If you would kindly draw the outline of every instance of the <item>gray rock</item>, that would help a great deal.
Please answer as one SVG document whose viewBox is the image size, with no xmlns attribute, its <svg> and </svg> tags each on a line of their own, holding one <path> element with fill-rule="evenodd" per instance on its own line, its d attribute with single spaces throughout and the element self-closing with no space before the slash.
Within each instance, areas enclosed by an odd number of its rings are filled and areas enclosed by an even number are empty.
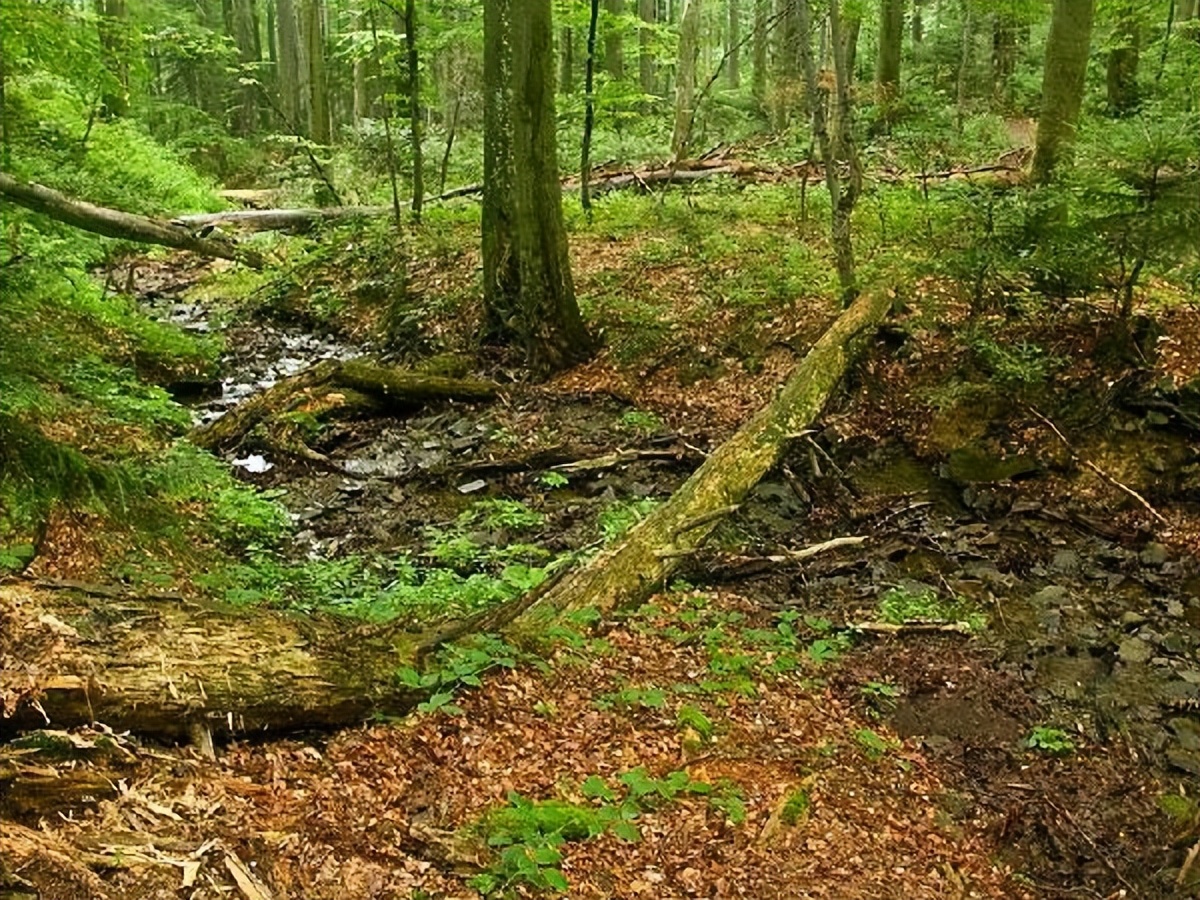
<svg viewBox="0 0 1200 900">
<path fill-rule="evenodd" d="M 1190 751 L 1200 751 L 1200 724 L 1190 719 L 1179 717 L 1169 720 L 1168 725 L 1172 730 L 1183 749 Z"/>
<path fill-rule="evenodd" d="M 1072 550 L 1060 550 L 1055 553 L 1050 565 L 1052 571 L 1064 574 L 1075 574 L 1081 569 L 1081 559 L 1078 553 Z"/>
<path fill-rule="evenodd" d="M 1031 599 L 1032 602 L 1040 606 L 1060 606 L 1067 602 L 1069 594 L 1067 588 L 1059 585 L 1049 585 L 1036 592 Z"/>
<path fill-rule="evenodd" d="M 1121 621 L 1122 626 L 1129 627 L 1135 627 L 1146 623 L 1148 620 L 1147 616 L 1138 612 L 1130 610 L 1122 614 Z"/>
<path fill-rule="evenodd" d="M 1191 751 L 1180 748 L 1174 748 L 1167 751 L 1167 758 L 1171 765 L 1193 775 L 1200 776 L 1200 751 Z"/>
<path fill-rule="evenodd" d="M 1133 637 L 1122 641 L 1119 646 L 1118 655 L 1121 661 L 1128 664 L 1141 663 L 1147 662 L 1153 656 L 1151 645 L 1147 642 L 1139 638 Z"/>
</svg>

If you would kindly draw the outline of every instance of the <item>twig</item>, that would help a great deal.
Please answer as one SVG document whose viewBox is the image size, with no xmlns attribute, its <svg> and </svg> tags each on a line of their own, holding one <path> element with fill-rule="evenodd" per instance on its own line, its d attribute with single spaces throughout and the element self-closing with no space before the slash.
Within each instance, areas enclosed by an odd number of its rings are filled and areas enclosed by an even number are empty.
<svg viewBox="0 0 1200 900">
<path fill-rule="evenodd" d="M 1089 469 L 1107 483 L 1125 493 L 1136 501 L 1142 506 L 1161 524 L 1170 529 L 1173 525 L 1161 514 L 1139 493 L 1110 475 L 1093 462 L 1080 456 L 1072 444 L 1053 422 L 1031 405 L 1029 409 L 1031 413 L 1049 427 L 1065 446 L 1075 462 Z"/>
<path fill-rule="evenodd" d="M 1191 848 L 1182 866 L 1175 882 L 1177 887 L 1181 887 L 1184 884 L 1188 874 L 1200 853 L 1200 839 Z"/>
<path fill-rule="evenodd" d="M 894 623 L 871 621 L 850 625 L 852 629 L 874 634 L 886 634 L 893 635 L 951 633 L 970 636 L 974 634 L 974 629 L 966 622 L 907 622 L 898 624 Z"/>
<path fill-rule="evenodd" d="M 1068 810 L 1058 805 L 1048 798 L 1046 802 L 1066 820 L 1088 844 L 1096 855 L 1096 858 L 1106 866 L 1117 880 L 1130 891 L 1130 896 L 1136 896 L 1138 891 L 1121 873 L 1114 864 L 1101 850 L 1092 836 L 1084 830 Z"/>
</svg>

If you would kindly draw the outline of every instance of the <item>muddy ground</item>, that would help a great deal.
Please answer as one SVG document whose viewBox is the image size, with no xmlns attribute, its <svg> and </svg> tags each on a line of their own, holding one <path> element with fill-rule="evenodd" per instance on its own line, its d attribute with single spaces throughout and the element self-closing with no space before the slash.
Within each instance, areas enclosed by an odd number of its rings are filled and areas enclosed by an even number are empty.
<svg viewBox="0 0 1200 900">
<path fill-rule="evenodd" d="M 816 431 L 797 438 L 782 465 L 648 608 L 593 625 L 596 644 L 569 639 L 544 661 L 497 674 L 459 700 L 462 716 L 436 714 L 342 733 L 233 744 L 208 761 L 191 748 L 128 747 L 119 791 L 63 810 L 8 806 L 8 815 L 98 853 L 121 848 L 134 860 L 103 873 L 115 897 L 253 895 L 233 871 L 245 864 L 271 897 L 471 897 L 466 881 L 487 859 L 486 848 L 463 849 L 455 835 L 514 791 L 531 798 L 574 797 L 587 775 L 684 769 L 700 781 L 737 783 L 747 814 L 741 823 L 695 799 L 644 811 L 636 845 L 608 835 L 563 848 L 571 897 L 1200 897 L 1200 865 L 1194 865 L 1200 784 L 1200 568 L 1196 556 L 1199 446 L 1185 385 L 1200 375 L 1189 353 L 1170 355 L 1200 331 L 1197 312 L 1167 315 L 1157 361 L 1091 363 L 1108 334 L 1088 308 L 1063 312 L 1058 349 L 1073 362 L 1047 389 L 992 388 L 954 339 L 954 317 L 933 328 L 904 318 L 879 335 Z M 596 512 L 615 501 L 666 497 L 731 429 L 714 410 L 729 386 L 718 378 L 678 390 L 688 403 L 662 404 L 661 375 L 643 394 L 602 364 L 552 384 L 508 387 L 502 403 L 340 423 L 311 446 L 329 461 L 320 465 L 248 445 L 231 454 L 245 479 L 278 490 L 298 523 L 293 556 L 422 550 L 427 526 L 448 523 L 481 496 L 521 500 L 547 517 L 533 541 L 556 553 L 595 542 Z M 317 359 L 353 351 L 338 338 L 260 319 L 229 328 L 222 390 L 194 399 L 198 420 Z M 916 621 L 890 635 L 854 627 L 879 621 L 879 598 L 892 590 L 955 601 L 987 620 L 975 633 L 929 633 Z M 850 635 L 827 660 L 808 658 L 795 672 L 767 674 L 778 648 L 747 650 L 747 629 L 772 629 L 783 619 L 821 635 Z M 747 690 L 698 691 L 715 670 L 711 628 L 742 629 L 736 650 L 751 659 Z M 212 327 L 205 310 L 157 285 L 149 307 L 200 330 Z M 700 707 L 717 727 L 698 741 L 677 723 L 683 705 Z M 812 803 L 800 821 L 780 826 L 781 803 L 802 788 Z M 866 541 L 797 561 L 786 553 L 850 535 Z M 665 690 L 664 705 L 604 701 L 626 689 Z M 568 471 L 570 484 L 550 491 L 539 478 L 554 467 L 592 460 Z M 1054 727 L 1070 748 L 1029 748 L 1029 735 Z M 500 546 L 514 537 L 499 527 L 473 538 Z M 756 388 L 769 393 L 774 366 L 765 367 Z"/>
</svg>

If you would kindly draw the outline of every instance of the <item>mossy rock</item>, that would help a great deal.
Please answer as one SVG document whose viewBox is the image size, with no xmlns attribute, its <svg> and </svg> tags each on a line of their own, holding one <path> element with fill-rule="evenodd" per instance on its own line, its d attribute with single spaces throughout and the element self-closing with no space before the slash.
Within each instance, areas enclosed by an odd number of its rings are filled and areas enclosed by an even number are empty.
<svg viewBox="0 0 1200 900">
<path fill-rule="evenodd" d="M 433 375 L 450 378 L 464 378 L 471 372 L 473 360 L 469 357 L 461 354 L 451 353 L 443 353 L 429 357 L 417 364 L 416 370 L 424 374 Z"/>
<path fill-rule="evenodd" d="M 947 473 L 954 482 L 965 484 L 994 483 L 1006 481 L 1025 475 L 1031 475 L 1039 471 L 1040 467 L 1036 460 L 1024 455 L 1001 456 L 977 446 L 965 446 L 952 451 L 948 458 Z"/>
</svg>

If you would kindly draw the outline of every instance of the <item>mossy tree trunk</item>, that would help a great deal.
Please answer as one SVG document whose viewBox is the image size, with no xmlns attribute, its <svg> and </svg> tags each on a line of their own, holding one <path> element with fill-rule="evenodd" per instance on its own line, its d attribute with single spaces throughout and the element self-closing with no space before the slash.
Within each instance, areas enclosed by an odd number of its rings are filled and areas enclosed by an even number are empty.
<svg viewBox="0 0 1200 900">
<path fill-rule="evenodd" d="M 754 32 L 752 44 L 752 94 L 760 110 L 765 111 L 768 79 L 768 47 L 768 21 L 770 17 L 770 0 L 754 0 Z"/>
<path fill-rule="evenodd" d="M 530 367 L 541 376 L 564 369 L 590 357 L 594 348 L 577 306 L 567 251 L 557 159 L 550 0 L 495 0 L 484 7 L 484 167 L 482 245 L 486 339 L 516 342 L 523 347 Z"/>
<path fill-rule="evenodd" d="M 699 52 L 699 47 L 702 0 L 684 0 L 679 29 L 679 46 L 675 80 L 675 108 L 673 132 L 671 142 L 671 155 L 674 160 L 686 159 L 690 149 L 696 94 L 696 68 Z"/>
<path fill-rule="evenodd" d="M 97 0 L 96 7 L 99 35 L 104 67 L 108 76 L 101 99 L 104 115 L 112 117 L 122 117 L 128 114 L 130 98 L 130 25 L 126 0 Z"/>
<path fill-rule="evenodd" d="M 734 89 L 740 88 L 741 70 L 740 48 L 741 40 L 741 14 L 738 0 L 728 0 L 728 36 L 727 40 L 728 54 L 726 65 L 726 71 L 729 88 Z"/>
<path fill-rule="evenodd" d="M 655 60 L 653 50 L 653 30 L 649 27 L 641 27 L 639 31 L 639 81 L 641 89 L 644 94 L 654 94 L 656 89 L 655 78 Z M 648 25 L 652 25 L 656 22 L 657 12 L 657 3 L 653 0 L 638 0 L 638 13 L 640 20 Z"/>
<path fill-rule="evenodd" d="M 604 62 L 606 71 L 613 79 L 623 79 L 625 75 L 624 50 L 624 36 L 620 18 L 624 15 L 625 5 L 625 0 L 605 0 L 604 7 L 609 16 L 604 37 Z"/>
<path fill-rule="evenodd" d="M 1042 104 L 1039 116 L 1035 149 L 1031 170 L 1031 179 L 1036 183 L 1047 183 L 1065 160 L 1075 139 L 1078 119 L 1083 99 L 1095 4 L 1095 0 L 1055 0 L 1045 55 Z"/>
<path fill-rule="evenodd" d="M 257 67 L 261 60 L 261 49 L 257 34 L 257 24 L 251 0 L 233 0 L 233 38 L 237 49 L 242 78 L 258 79 Z M 243 84 L 238 91 L 239 105 L 235 119 L 237 132 L 245 137 L 258 131 L 259 121 L 258 101 L 259 87 L 254 84 Z"/>
<path fill-rule="evenodd" d="M 318 144 L 332 144 L 332 125 L 325 63 L 324 12 L 322 0 L 301 0 L 303 12 L 303 27 L 308 80 L 308 113 L 309 137 Z"/>
<path fill-rule="evenodd" d="M 904 29 L 905 0 L 880 0 L 879 48 L 876 69 L 876 90 L 878 102 L 885 108 L 885 119 L 890 116 L 892 106 L 900 91 L 901 57 Z"/>
<path fill-rule="evenodd" d="M 281 111 L 287 120 L 285 127 L 299 134 L 307 134 L 307 100 L 303 90 L 306 84 L 305 67 L 299 24 L 294 0 L 277 0 L 276 17 L 278 64 L 278 85 Z"/>
<path fill-rule="evenodd" d="M 1106 75 L 1107 99 L 1109 110 L 1114 115 L 1124 115 L 1135 111 L 1139 104 L 1138 72 L 1140 48 L 1140 26 L 1134 6 L 1130 4 L 1122 7 L 1112 38 L 1107 60 Z"/>
</svg>

